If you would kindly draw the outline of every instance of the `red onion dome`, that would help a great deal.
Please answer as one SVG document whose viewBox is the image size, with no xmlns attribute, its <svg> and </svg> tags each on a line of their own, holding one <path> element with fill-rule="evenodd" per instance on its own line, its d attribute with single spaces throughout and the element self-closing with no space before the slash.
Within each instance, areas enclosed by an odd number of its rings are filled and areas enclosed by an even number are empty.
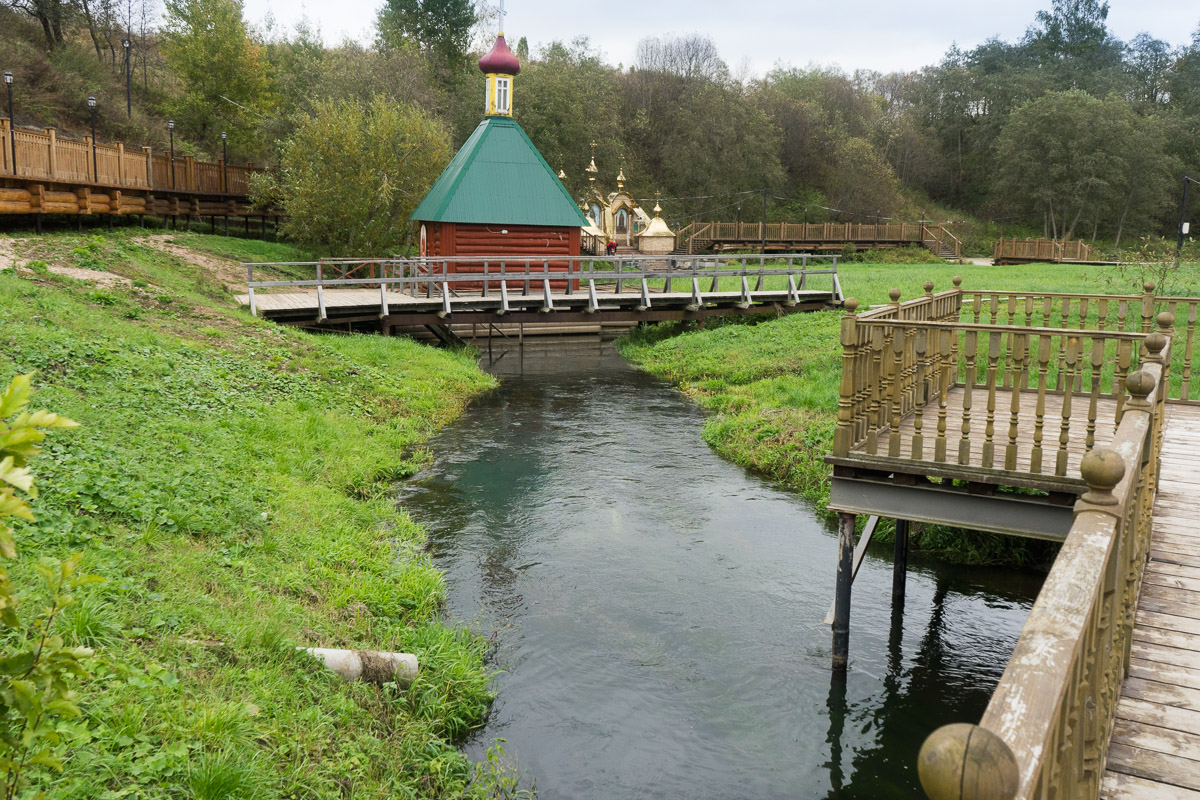
<svg viewBox="0 0 1200 800">
<path fill-rule="evenodd" d="M 485 74 L 493 74 L 518 75 L 520 70 L 520 64 L 516 56 L 511 52 L 506 43 L 504 37 L 499 35 L 491 51 L 481 58 L 478 63 L 480 70 Z"/>
</svg>

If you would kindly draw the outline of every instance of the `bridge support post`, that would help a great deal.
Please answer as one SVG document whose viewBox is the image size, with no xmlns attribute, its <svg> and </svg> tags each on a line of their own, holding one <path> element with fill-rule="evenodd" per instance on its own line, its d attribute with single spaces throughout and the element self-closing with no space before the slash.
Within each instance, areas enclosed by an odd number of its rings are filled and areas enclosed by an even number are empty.
<svg viewBox="0 0 1200 800">
<path fill-rule="evenodd" d="M 835 595 L 835 605 L 832 629 L 832 665 L 835 670 L 846 670 L 848 662 L 849 627 L 853 570 L 852 562 L 856 521 L 856 515 L 851 513 L 839 513 L 838 562 Z"/>
<path fill-rule="evenodd" d="M 892 597 L 894 605 L 902 605 L 904 601 L 906 584 L 907 560 L 909 528 L 909 520 L 896 519 L 895 526 Z"/>
</svg>

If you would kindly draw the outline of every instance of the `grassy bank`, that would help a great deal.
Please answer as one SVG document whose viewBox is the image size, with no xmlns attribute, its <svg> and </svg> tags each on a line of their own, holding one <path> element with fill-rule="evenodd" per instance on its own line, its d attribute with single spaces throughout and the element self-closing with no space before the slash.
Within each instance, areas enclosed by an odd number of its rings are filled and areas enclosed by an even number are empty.
<svg viewBox="0 0 1200 800">
<path fill-rule="evenodd" d="M 791 315 L 756 324 L 728 324 L 702 331 L 685 331 L 673 325 L 641 329 L 617 344 L 625 356 L 648 371 L 673 382 L 710 413 L 702 435 L 723 456 L 770 477 L 805 496 L 823 510 L 828 501 L 828 467 L 821 461 L 831 451 L 841 370 L 838 311 Z M 845 264 L 839 274 L 846 294 L 857 298 L 862 306 L 888 302 L 888 290 L 899 286 L 905 299 L 920 295 L 925 281 L 933 281 L 937 292 L 951 287 L 954 275 L 961 275 L 967 288 L 1140 293 L 1142 274 L 1134 270 L 1072 265 L 1036 265 L 989 267 L 940 264 Z M 918 546 L 954 560 L 981 563 L 1024 563 L 1043 560 L 1050 552 L 1043 546 L 1005 537 L 932 528 L 919 537 Z M 1200 293 L 1200 271 L 1193 264 L 1170 276 L 1177 294 Z"/>
<path fill-rule="evenodd" d="M 65 771 L 41 773 L 35 783 L 56 798 L 295 798 L 484 796 L 489 787 L 452 745 L 482 720 L 490 703 L 482 642 L 439 621 L 443 582 L 425 554 L 423 533 L 392 501 L 392 485 L 424 462 L 423 442 L 493 382 L 467 357 L 396 339 L 308 335 L 264 323 L 233 309 L 219 263 L 165 252 L 136 231 L 96 236 L 57 235 L 6 242 L 28 269 L 0 271 L 0 381 L 35 370 L 34 404 L 77 419 L 80 430 L 56 432 L 33 466 L 42 491 L 34 506 L 38 520 L 19 529 L 18 586 L 26 586 L 37 555 L 84 552 L 85 568 L 107 580 L 87 590 L 62 620 L 67 639 L 98 649 L 80 693 L 85 718 L 63 725 Z M 411 690 L 346 683 L 295 651 L 297 646 L 357 647 L 417 653 L 423 671 Z M 300 255 L 281 245 L 181 235 L 175 243 L 226 256 L 286 260 Z"/>
</svg>

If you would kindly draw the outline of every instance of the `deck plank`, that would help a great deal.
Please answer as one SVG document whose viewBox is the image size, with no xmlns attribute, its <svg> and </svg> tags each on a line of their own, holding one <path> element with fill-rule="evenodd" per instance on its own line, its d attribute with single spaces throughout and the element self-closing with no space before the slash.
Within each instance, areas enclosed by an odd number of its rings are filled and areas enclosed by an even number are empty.
<svg viewBox="0 0 1200 800">
<path fill-rule="evenodd" d="M 1200 800 L 1200 692 L 1200 532 L 1195 523 L 1200 514 L 1200 465 L 1194 448 L 1195 433 L 1200 432 L 1200 408 L 1170 404 L 1164 436 L 1160 490 L 1155 501 L 1150 557 L 1146 566 L 1136 614 L 1128 676 L 1123 683 L 1100 797 L 1109 800 L 1136 798 L 1148 800 Z"/>
</svg>

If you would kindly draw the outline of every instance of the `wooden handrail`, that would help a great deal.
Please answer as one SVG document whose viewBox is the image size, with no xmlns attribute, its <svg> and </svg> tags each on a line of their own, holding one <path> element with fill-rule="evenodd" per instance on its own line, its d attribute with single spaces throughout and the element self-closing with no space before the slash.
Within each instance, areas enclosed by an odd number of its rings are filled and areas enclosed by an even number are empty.
<svg viewBox="0 0 1200 800">
<path fill-rule="evenodd" d="M 932 800 L 1033 799 L 1053 796 L 1062 800 L 1093 800 L 1098 794 L 1122 680 L 1128 661 L 1133 615 L 1150 538 L 1153 501 L 1156 492 L 1170 360 L 1172 317 L 1166 312 L 1157 318 L 1159 329 L 1145 337 L 1147 356 L 1140 368 L 1124 379 L 1129 395 L 1111 447 L 1095 448 L 1085 456 L 1080 469 L 1089 490 L 1076 502 L 1072 527 L 1029 615 L 1007 667 L 979 724 L 948 725 L 932 733 L 921 750 L 918 767 L 921 783 Z"/>
<path fill-rule="evenodd" d="M 90 139 L 80 140 L 62 139 L 52 127 L 41 131 L 15 129 L 16 153 L 12 153 L 7 120 L 0 120 L 3 144 L 0 148 L 0 176 L 78 184 L 107 188 L 132 188 L 160 191 L 174 190 L 194 194 L 219 194 L 244 195 L 248 193 L 250 175 L 259 170 L 252 165 L 226 165 L 219 161 L 195 161 L 191 156 L 176 156 L 172 165 L 168 155 L 152 152 L 150 148 L 131 150 L 121 143 L 92 145 Z M 96 168 L 93 175 L 93 148 Z"/>
<path fill-rule="evenodd" d="M 1093 254 L 1092 247 L 1081 240 L 1033 239 L 1006 239 L 1002 237 L 994 243 L 993 256 L 995 260 L 1013 259 L 1028 260 L 1042 260 L 1052 262 L 1061 262 L 1065 260 L 1082 261 L 1092 260 Z"/>
</svg>

